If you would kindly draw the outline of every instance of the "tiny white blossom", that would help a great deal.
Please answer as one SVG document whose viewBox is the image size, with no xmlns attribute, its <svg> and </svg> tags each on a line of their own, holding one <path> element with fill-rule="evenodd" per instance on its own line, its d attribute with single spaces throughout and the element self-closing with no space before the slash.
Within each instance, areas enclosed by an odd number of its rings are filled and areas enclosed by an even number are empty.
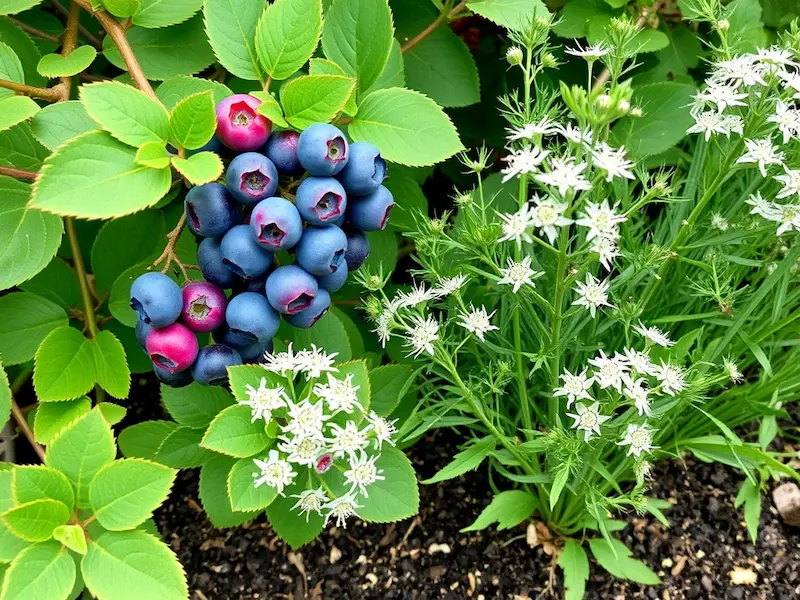
<svg viewBox="0 0 800 600">
<path fill-rule="evenodd" d="M 755 58 L 763 64 L 784 66 L 789 65 L 797 66 L 797 63 L 793 59 L 791 52 L 783 48 L 773 46 L 767 49 L 759 48 L 757 51 Z"/>
<path fill-rule="evenodd" d="M 565 48 L 564 53 L 583 58 L 590 61 L 594 61 L 608 54 L 612 50 L 602 41 L 596 44 L 587 45 L 584 49 L 579 43 L 575 48 Z"/>
<path fill-rule="evenodd" d="M 434 348 L 433 343 L 438 340 L 439 324 L 434 318 L 429 316 L 426 320 L 416 315 L 412 317 L 412 325 L 407 328 L 406 345 L 412 348 L 408 355 L 416 357 L 425 352 L 430 355 L 434 355 Z"/>
<path fill-rule="evenodd" d="M 715 81 L 731 81 L 735 83 L 740 83 L 748 87 L 757 84 L 762 85 L 766 85 L 763 75 L 764 69 L 755 59 L 752 55 L 740 55 L 728 60 L 722 61 L 716 65 L 712 77 Z"/>
<path fill-rule="evenodd" d="M 334 413 L 341 411 L 350 414 L 357 408 L 361 408 L 357 393 L 361 386 L 354 386 L 352 381 L 354 376 L 351 372 L 343 379 L 338 379 L 329 373 L 327 374 L 328 384 L 315 384 L 312 391 L 317 396 L 324 399 L 330 411 Z"/>
<path fill-rule="evenodd" d="M 576 399 L 594 400 L 588 392 L 594 382 L 594 376 L 587 377 L 587 369 L 584 369 L 581 373 L 573 374 L 565 368 L 563 373 L 560 377 L 563 382 L 562 386 L 554 388 L 553 393 L 553 397 L 567 396 L 567 408 L 570 408 L 573 403 Z"/>
<path fill-rule="evenodd" d="M 428 288 L 423 284 L 416 284 L 416 282 L 408 292 L 402 291 L 398 292 L 398 302 L 401 307 L 412 307 L 436 299 L 438 295 L 437 291 L 433 288 Z"/>
<path fill-rule="evenodd" d="M 587 362 L 596 368 L 594 375 L 595 381 L 600 385 L 601 389 L 614 388 L 617 392 L 621 392 L 629 367 L 626 357 L 618 353 L 611 357 L 606 355 L 601 348 L 598 357 L 591 358 Z"/>
<path fill-rule="evenodd" d="M 363 507 L 356 503 L 356 498 L 354 494 L 347 494 L 331 501 L 322 507 L 327 510 L 324 525 L 326 526 L 331 518 L 335 518 L 337 527 L 346 528 L 346 522 L 349 517 L 353 516 L 357 516 L 356 510 Z"/>
<path fill-rule="evenodd" d="M 304 490 L 299 494 L 292 495 L 291 498 L 298 498 L 298 502 L 291 509 L 298 510 L 301 516 L 305 514 L 307 523 L 309 519 L 310 513 L 314 512 L 321 516 L 323 506 L 330 501 L 326 495 L 322 488 Z"/>
<path fill-rule="evenodd" d="M 587 202 L 582 217 L 575 221 L 577 225 L 589 228 L 585 238 L 589 241 L 596 237 L 609 237 L 616 238 L 618 234 L 618 229 L 619 225 L 627 220 L 625 216 L 617 213 L 618 203 L 611 207 L 607 199 L 605 199 L 599 204 L 592 202 Z"/>
<path fill-rule="evenodd" d="M 443 297 L 452 294 L 464 286 L 468 280 L 468 276 L 461 274 L 448 278 L 439 278 L 438 285 L 433 289 L 438 297 Z"/>
<path fill-rule="evenodd" d="M 628 445 L 627 456 L 633 455 L 638 457 L 644 452 L 649 452 L 657 447 L 652 446 L 652 431 L 647 426 L 646 422 L 642 425 L 629 424 L 624 437 L 617 445 L 623 446 Z"/>
<path fill-rule="evenodd" d="M 630 400 L 633 401 L 639 415 L 645 415 L 650 416 L 651 412 L 650 401 L 648 396 L 649 390 L 646 386 L 646 381 L 642 378 L 634 380 L 626 377 L 627 381 L 622 393 Z"/>
<path fill-rule="evenodd" d="M 557 124 L 546 116 L 536 123 L 528 123 L 516 128 L 508 130 L 509 134 L 508 141 L 532 140 L 538 136 L 547 136 L 552 135 L 557 132 Z"/>
<path fill-rule="evenodd" d="M 589 311 L 592 318 L 596 318 L 597 309 L 606 306 L 614 309 L 614 305 L 608 302 L 608 293 L 610 284 L 606 281 L 601 282 L 595 279 L 591 274 L 587 273 L 585 283 L 578 280 L 574 289 L 579 297 L 571 304 L 586 307 Z"/>
<path fill-rule="evenodd" d="M 543 199 L 539 195 L 535 195 L 530 199 L 534 206 L 530 211 L 531 224 L 540 230 L 540 233 L 546 235 L 551 244 L 554 242 L 558 234 L 558 228 L 571 224 L 573 221 L 563 216 L 567 208 L 566 204 L 560 203 L 550 197 Z"/>
<path fill-rule="evenodd" d="M 542 272 L 538 272 L 530 268 L 531 260 L 531 256 L 527 256 L 518 262 L 509 257 L 507 260 L 508 268 L 500 268 L 502 276 L 497 283 L 511 285 L 513 286 L 512 291 L 516 294 L 523 285 L 528 285 L 535 288 L 534 279 L 542 275 Z"/>
<path fill-rule="evenodd" d="M 460 320 L 458 324 L 477 336 L 481 341 L 485 341 L 484 335 L 490 331 L 500 329 L 496 326 L 492 325 L 490 320 L 496 311 L 488 314 L 485 307 L 475 308 L 471 306 L 469 312 L 462 311 L 459 316 Z"/>
<path fill-rule="evenodd" d="M 289 462 L 280 458 L 277 450 L 270 450 L 267 460 L 253 459 L 253 461 L 260 470 L 260 474 L 254 473 L 253 475 L 255 479 L 254 486 L 257 488 L 265 484 L 276 489 L 278 494 L 282 496 L 284 488 L 291 484 L 297 474 L 293 469 Z"/>
<path fill-rule="evenodd" d="M 592 405 L 587 407 L 582 402 L 577 402 L 575 406 L 576 413 L 568 413 L 566 414 L 575 420 L 571 428 L 584 431 L 584 441 L 588 442 L 594 432 L 600 436 L 600 425 L 612 417 L 599 414 L 599 403 L 596 402 Z"/>
<path fill-rule="evenodd" d="M 312 350 L 304 350 L 298 353 L 297 360 L 299 367 L 299 371 L 305 373 L 308 380 L 318 377 L 324 372 L 338 372 L 338 368 L 334 367 L 334 360 L 338 353 L 327 354 L 323 349 L 318 348 L 312 343 Z"/>
<path fill-rule="evenodd" d="M 318 435 L 301 434 L 293 436 L 281 436 L 279 439 L 278 449 L 289 456 L 285 459 L 289 462 L 309 467 L 313 467 L 320 454 L 323 449 L 323 446 Z"/>
<path fill-rule="evenodd" d="M 364 497 L 368 497 L 368 493 L 366 488 L 375 482 L 385 480 L 383 473 L 383 469 L 378 469 L 375 464 L 380 455 L 375 455 L 368 457 L 366 453 L 362 451 L 359 458 L 351 460 L 350 465 L 350 469 L 343 472 L 347 483 L 351 488 L 350 492 L 354 493 L 357 489 Z"/>
<path fill-rule="evenodd" d="M 392 438 L 397 432 L 396 424 L 397 419 L 390 421 L 379 415 L 371 410 L 367 416 L 369 424 L 367 428 L 375 434 L 375 438 L 373 442 L 375 450 L 382 450 L 383 443 L 387 443 L 394 447 L 395 443 Z"/>
<path fill-rule="evenodd" d="M 694 114 L 695 124 L 687 129 L 687 133 L 702 133 L 706 141 L 709 141 L 712 135 L 718 133 L 726 134 L 723 116 L 714 111 L 705 111 Z"/>
<path fill-rule="evenodd" d="M 729 224 L 727 220 L 721 214 L 717 213 L 712 213 L 711 218 L 711 226 L 716 229 L 723 232 L 727 231 L 729 228 Z"/>
<path fill-rule="evenodd" d="M 291 342 L 288 346 L 287 351 L 274 353 L 265 353 L 265 364 L 261 365 L 268 371 L 285 376 L 290 373 L 295 374 L 300 372 L 300 366 L 298 362 L 298 356 L 293 352 Z"/>
<path fill-rule="evenodd" d="M 654 370 L 654 375 L 660 382 L 660 387 L 663 392 L 671 396 L 674 396 L 681 392 L 686 386 L 683 368 L 672 364 L 666 363 L 662 360 L 660 365 L 657 365 Z"/>
<path fill-rule="evenodd" d="M 647 353 L 630 348 L 626 348 L 624 351 L 624 357 L 631 370 L 639 374 L 654 375 L 655 366 Z"/>
<path fill-rule="evenodd" d="M 722 122 L 723 133 L 729 138 L 732 133 L 736 133 L 741 136 L 744 130 L 744 121 L 737 115 L 727 114 L 723 115 Z"/>
<path fill-rule="evenodd" d="M 695 96 L 696 101 L 710 103 L 715 105 L 718 112 L 720 113 L 724 112 L 726 108 L 734 106 L 746 106 L 746 102 L 741 102 L 749 95 L 746 93 L 738 93 L 736 87 L 724 84 L 720 84 L 712 82 L 707 82 L 707 87 Z"/>
<path fill-rule="evenodd" d="M 322 430 L 326 421 L 330 419 L 331 415 L 324 414 L 324 403 L 321 401 L 314 403 L 307 399 L 295 404 L 295 403 L 288 399 L 288 409 L 287 422 L 283 427 L 283 433 L 297 436 L 314 437 L 318 439 L 322 438 Z"/>
<path fill-rule="evenodd" d="M 590 128 L 587 126 L 582 130 L 572 123 L 568 123 L 564 126 L 559 126 L 559 134 L 566 138 L 570 142 L 577 145 L 588 146 L 593 142 L 593 135 Z"/>
<path fill-rule="evenodd" d="M 386 312 L 382 312 L 375 321 L 375 327 L 372 331 L 377 335 L 382 347 L 385 348 L 386 344 L 391 336 L 392 326 L 392 315 Z"/>
<path fill-rule="evenodd" d="M 741 372 L 736 364 L 733 360 L 727 358 L 723 358 L 723 367 L 727 375 L 732 383 L 738 384 L 743 382 L 744 378 Z"/>
<path fill-rule="evenodd" d="M 601 142 L 593 152 L 594 166 L 606 172 L 606 181 L 609 182 L 615 177 L 620 177 L 633 180 L 635 177 L 631 170 L 635 164 L 625 158 L 625 150 L 623 146 L 618 149 L 609 146 L 606 142 Z"/>
<path fill-rule="evenodd" d="M 775 235 L 781 235 L 787 231 L 793 230 L 800 231 L 800 204 L 772 204 L 776 212 L 764 218 L 773 221 L 778 222 L 779 226 Z"/>
<path fill-rule="evenodd" d="M 669 339 L 668 334 L 669 332 L 664 333 L 658 328 L 654 326 L 649 327 L 645 327 L 641 321 L 640 321 L 638 326 L 634 326 L 633 329 L 640 335 L 650 342 L 663 347 L 671 347 L 675 342 Z"/>
<path fill-rule="evenodd" d="M 788 168 L 784 165 L 785 174 L 774 176 L 774 179 L 781 183 L 783 187 L 780 192 L 776 195 L 776 199 L 781 199 L 796 195 L 800 197 L 800 169 L 794 170 Z"/>
<path fill-rule="evenodd" d="M 543 150 L 537 147 L 531 147 L 518 150 L 511 150 L 509 155 L 501 159 L 506 162 L 507 166 L 500 171 L 504 174 L 503 183 L 504 183 L 515 177 L 524 174 L 536 173 L 544 160 L 549 154 L 549 150 Z"/>
<path fill-rule="evenodd" d="M 591 189 L 591 184 L 584 174 L 583 174 L 587 167 L 586 162 L 575 163 L 574 157 L 567 157 L 563 158 L 552 158 L 549 163 L 551 169 L 549 173 L 542 173 L 535 176 L 538 182 L 557 188 L 562 197 L 566 196 L 568 191 L 574 191 L 587 190 Z"/>
<path fill-rule="evenodd" d="M 768 122 L 776 123 L 783 137 L 783 143 L 786 144 L 791 139 L 800 137 L 800 111 L 783 102 L 779 99 L 776 104 L 775 113 L 768 118 Z"/>
<path fill-rule="evenodd" d="M 767 176 L 766 166 L 773 164 L 783 164 L 783 153 L 777 151 L 771 139 L 767 138 L 755 140 L 744 139 L 747 150 L 741 157 L 737 159 L 736 163 L 756 163 L 763 177 Z"/>
<path fill-rule="evenodd" d="M 775 220 L 772 218 L 779 214 L 775 204 L 763 198 L 760 192 L 757 192 L 750 196 L 746 203 L 747 204 L 753 207 L 750 212 L 750 214 L 756 214 L 766 219 Z"/>
<path fill-rule="evenodd" d="M 612 267 L 611 261 L 615 258 L 620 255 L 617 243 L 615 239 L 609 236 L 603 236 L 599 237 L 596 237 L 592 240 L 590 249 L 594 252 L 598 253 L 600 262 L 606 270 L 611 271 Z"/>
<path fill-rule="evenodd" d="M 792 96 L 795 98 L 800 98 L 800 73 L 790 72 L 779 72 L 778 75 L 782 79 L 784 83 L 784 88 L 792 90 L 796 93 Z"/>
<path fill-rule="evenodd" d="M 370 428 L 359 429 L 355 422 L 351 421 L 347 421 L 344 428 L 335 423 L 330 423 L 328 426 L 331 432 L 329 440 L 329 450 L 335 457 L 342 457 L 346 455 L 352 458 L 358 452 L 366 449 L 369 444 L 369 440 L 367 434 Z"/>
<path fill-rule="evenodd" d="M 255 388 L 248 384 L 246 385 L 247 401 L 239 401 L 239 404 L 245 405 L 251 407 L 251 423 L 261 418 L 266 422 L 270 421 L 272 415 L 272 411 L 277 410 L 286 406 L 289 399 L 282 386 L 278 386 L 274 388 L 268 388 L 266 378 L 261 378 L 259 387 Z"/>
<path fill-rule="evenodd" d="M 522 241 L 533 242 L 528 230 L 533 227 L 533 223 L 531 207 L 526 204 L 521 207 L 517 212 L 508 214 L 498 213 L 498 215 L 503 222 L 502 225 L 503 236 L 498 239 L 498 242 L 513 241 L 520 245 Z"/>
</svg>

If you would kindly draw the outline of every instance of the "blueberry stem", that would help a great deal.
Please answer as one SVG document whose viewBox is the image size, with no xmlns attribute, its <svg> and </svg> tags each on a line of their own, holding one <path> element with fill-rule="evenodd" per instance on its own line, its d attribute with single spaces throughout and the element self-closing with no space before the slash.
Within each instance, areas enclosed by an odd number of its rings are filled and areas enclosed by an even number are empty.
<svg viewBox="0 0 800 600">
<path fill-rule="evenodd" d="M 49 34 L 12 17 L 6 17 L 18 27 L 32 36 L 52 42 L 59 43 L 61 40 L 56 36 Z"/>
<path fill-rule="evenodd" d="M 45 452 L 42 446 L 36 442 L 34 435 L 28 424 L 26 417 L 19 407 L 14 399 L 12 397 L 11 404 L 11 412 L 19 428 L 23 433 L 43 463 L 45 460 Z"/>
<path fill-rule="evenodd" d="M 172 263 L 177 264 L 185 280 L 189 279 L 188 275 L 186 271 L 187 266 L 182 263 L 175 252 L 175 246 L 186 224 L 186 215 L 184 211 L 175 228 L 166 235 L 167 239 L 167 244 L 164 250 L 158 258 L 152 263 L 151 268 L 155 267 L 163 262 L 162 273 L 166 273 Z"/>
<path fill-rule="evenodd" d="M 446 10 L 449 3 L 445 5 L 444 9 L 439 15 L 431 24 L 401 47 L 401 52 L 406 53 L 426 38 L 446 20 L 448 21 L 457 17 L 467 4 L 467 0 L 463 0 L 450 11 Z"/>
<path fill-rule="evenodd" d="M 98 328 L 94 309 L 89 288 L 83 259 L 74 225 L 73 219 L 69 217 L 64 217 L 65 226 L 73 256 L 73 262 L 79 285 L 84 311 L 84 315 L 91 339 L 98 335 Z"/>
</svg>

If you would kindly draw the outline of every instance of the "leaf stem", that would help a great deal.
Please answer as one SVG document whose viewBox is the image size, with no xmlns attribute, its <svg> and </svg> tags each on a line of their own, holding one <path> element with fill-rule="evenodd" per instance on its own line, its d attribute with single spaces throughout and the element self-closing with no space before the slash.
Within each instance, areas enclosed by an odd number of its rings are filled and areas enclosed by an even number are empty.
<svg viewBox="0 0 800 600">
<path fill-rule="evenodd" d="M 401 47 L 401 52 L 406 53 L 426 38 L 446 20 L 451 20 L 463 10 L 467 4 L 467 0 L 463 0 L 451 10 L 447 12 L 446 7 L 431 24 Z"/>
<path fill-rule="evenodd" d="M 21 29 L 32 36 L 51 42 L 59 43 L 60 39 L 56 36 L 47 33 L 31 26 L 19 20 L 9 16 L 9 20 Z"/>
<path fill-rule="evenodd" d="M 25 436 L 42 462 L 43 464 L 45 461 L 45 452 L 42 446 L 37 442 L 24 414 L 19 407 L 14 399 L 12 397 L 11 404 L 11 412 L 19 428 Z"/>
<path fill-rule="evenodd" d="M 186 271 L 186 267 L 180 260 L 175 252 L 175 247 L 186 224 L 186 214 L 184 212 L 173 230 L 166 235 L 168 242 L 162 254 L 151 264 L 151 269 L 163 262 L 162 273 L 166 273 L 172 263 L 176 263 L 180 269 L 185 280 L 189 279 Z"/>
<path fill-rule="evenodd" d="M 89 289 L 85 267 L 72 217 L 65 217 L 64 220 L 67 234 L 72 252 L 74 265 L 78 281 L 84 309 L 84 315 L 89 332 L 91 338 L 96 338 L 98 331 L 96 317 Z"/>
<path fill-rule="evenodd" d="M 61 100 L 65 97 L 63 85 L 58 83 L 55 87 L 42 88 L 19 83 L 4 79 L 0 79 L 0 88 L 9 89 L 27 96 L 44 100 L 50 102 L 56 102 Z"/>
<path fill-rule="evenodd" d="M 0 175 L 4 175 L 20 179 L 31 181 L 35 181 L 38 173 L 17 169 L 12 167 L 8 167 L 0 166 Z"/>
</svg>

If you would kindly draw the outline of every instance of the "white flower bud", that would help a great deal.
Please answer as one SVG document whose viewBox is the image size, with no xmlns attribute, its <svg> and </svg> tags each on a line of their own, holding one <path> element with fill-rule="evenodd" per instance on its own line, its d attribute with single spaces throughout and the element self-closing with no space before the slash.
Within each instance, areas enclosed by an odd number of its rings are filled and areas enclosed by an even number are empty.
<svg viewBox="0 0 800 600">
<path fill-rule="evenodd" d="M 617 105 L 617 109 L 621 112 L 626 113 L 631 109 L 630 104 L 627 100 L 623 99 L 619 101 Z"/>
<path fill-rule="evenodd" d="M 517 46 L 513 46 L 507 49 L 506 55 L 506 59 L 509 64 L 513 66 L 521 65 L 523 60 L 523 52 L 521 48 Z"/>
<path fill-rule="evenodd" d="M 730 24 L 728 20 L 726 19 L 722 19 L 718 21 L 717 22 L 717 26 L 718 30 L 722 31 L 726 31 L 730 28 Z"/>
<path fill-rule="evenodd" d="M 643 112 L 640 107 L 635 107 L 630 110 L 629 115 L 633 117 L 640 118 L 643 114 Z"/>
<path fill-rule="evenodd" d="M 604 108 L 608 108 L 611 104 L 611 97 L 607 94 L 603 94 L 597 98 L 596 103 L 599 107 Z"/>
</svg>

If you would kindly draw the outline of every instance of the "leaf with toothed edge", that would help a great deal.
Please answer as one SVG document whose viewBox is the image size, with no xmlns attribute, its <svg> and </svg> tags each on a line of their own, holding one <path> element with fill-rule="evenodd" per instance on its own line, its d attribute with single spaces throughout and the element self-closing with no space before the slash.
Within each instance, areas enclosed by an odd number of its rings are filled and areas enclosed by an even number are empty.
<svg viewBox="0 0 800 600">
<path fill-rule="evenodd" d="M 54 330 L 44 339 L 36 353 L 33 377 L 33 383 L 38 398 L 41 402 L 71 400 L 84 395 L 94 387 L 96 371 L 94 353 L 91 341 L 83 336 L 77 329 L 66 326 Z"/>
<path fill-rule="evenodd" d="M 204 0 L 204 19 L 207 35 L 214 52 L 222 65 L 233 75 L 246 80 L 259 80 L 261 73 L 256 48 L 258 22 L 265 5 L 264 0 Z"/>
<path fill-rule="evenodd" d="M 216 181 L 222 173 L 223 169 L 223 163 L 217 154 L 209 151 L 205 151 L 193 155 L 186 159 L 179 157 L 172 157 L 172 166 L 191 183 L 194 185 L 200 185 L 211 182 Z"/>
<path fill-rule="evenodd" d="M 273 79 L 283 80 L 295 73 L 311 58 L 318 44 L 322 30 L 322 0 L 277 0 L 267 6 L 259 20 L 256 32 L 256 50 L 262 67 Z"/>
<path fill-rule="evenodd" d="M 4 130 L 23 122 L 32 117 L 41 109 L 35 101 L 28 97 L 24 96 L 12 96 L 0 99 L 0 130 Z"/>
</svg>

